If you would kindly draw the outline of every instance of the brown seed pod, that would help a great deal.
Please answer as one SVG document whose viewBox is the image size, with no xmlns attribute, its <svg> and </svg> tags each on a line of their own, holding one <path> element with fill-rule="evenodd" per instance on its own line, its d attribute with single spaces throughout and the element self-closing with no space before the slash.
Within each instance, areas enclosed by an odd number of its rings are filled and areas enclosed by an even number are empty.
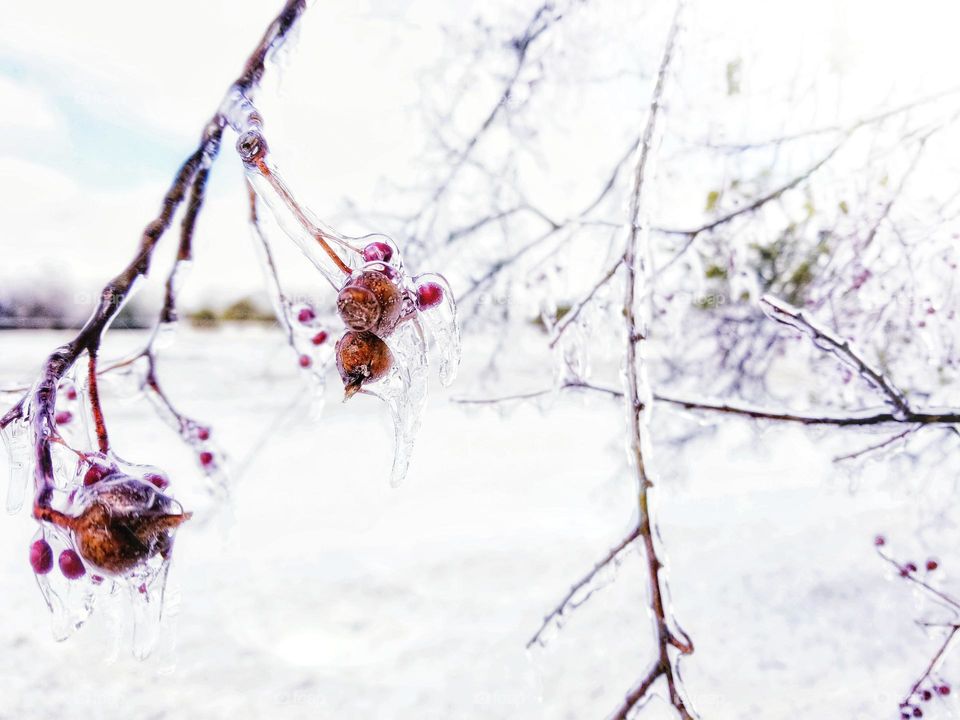
<svg viewBox="0 0 960 720">
<path fill-rule="evenodd" d="M 344 383 L 346 400 L 352 397 L 364 384 L 382 379 L 389 371 L 392 366 L 392 355 L 385 342 L 371 332 L 362 332 L 348 331 L 338 342 L 336 348 L 337 366 Z"/>
<path fill-rule="evenodd" d="M 340 291 L 337 301 L 338 312 L 346 325 L 352 330 L 372 332 L 379 336 L 384 337 L 392 333 L 399 321 L 402 309 L 403 292 L 383 271 L 370 269 L 354 274 Z"/>
<path fill-rule="evenodd" d="M 179 505 L 154 487 L 130 476 L 120 476 L 114 480 L 109 478 L 93 490 L 89 503 L 81 515 L 71 519 L 70 525 L 78 551 L 87 562 L 110 574 L 121 574 L 159 554 L 166 555 L 172 542 L 172 531 L 192 515 L 181 511 Z"/>
</svg>

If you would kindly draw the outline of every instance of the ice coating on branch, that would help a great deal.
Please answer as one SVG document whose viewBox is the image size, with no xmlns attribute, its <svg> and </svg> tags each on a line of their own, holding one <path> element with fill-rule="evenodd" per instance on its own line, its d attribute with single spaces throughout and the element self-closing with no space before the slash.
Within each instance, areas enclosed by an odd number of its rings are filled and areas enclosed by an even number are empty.
<svg viewBox="0 0 960 720">
<path fill-rule="evenodd" d="M 452 289 L 444 277 L 436 273 L 425 273 L 415 277 L 414 282 L 418 287 L 428 282 L 437 283 L 443 290 L 442 298 L 438 304 L 425 311 L 420 312 L 418 317 L 432 339 L 438 355 L 439 361 L 438 373 L 443 386 L 450 386 L 456 378 L 462 355 L 462 348 L 460 331 Z"/>
</svg>

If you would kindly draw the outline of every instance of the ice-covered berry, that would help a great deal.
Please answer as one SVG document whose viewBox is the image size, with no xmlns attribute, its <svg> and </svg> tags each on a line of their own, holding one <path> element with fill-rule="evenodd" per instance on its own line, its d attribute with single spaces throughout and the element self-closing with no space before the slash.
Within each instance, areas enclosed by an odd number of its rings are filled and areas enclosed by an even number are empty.
<svg viewBox="0 0 960 720">
<path fill-rule="evenodd" d="M 33 569 L 36 574 L 41 575 L 49 573 L 53 566 L 53 552 L 48 542 L 43 539 L 38 539 L 30 546 L 30 562 Z"/>
<path fill-rule="evenodd" d="M 299 356 L 298 361 L 301 368 L 309 368 L 312 364 L 312 360 L 310 356 L 304 354 Z"/>
<path fill-rule="evenodd" d="M 302 324 L 308 324 L 314 320 L 316 316 L 314 310 L 309 307 L 305 307 L 299 310 L 297 317 L 298 322 Z"/>
<path fill-rule="evenodd" d="M 63 425 L 67 424 L 71 422 L 73 418 L 72 412 L 68 411 L 58 411 L 55 415 L 55 421 L 57 425 Z"/>
<path fill-rule="evenodd" d="M 426 309 L 437 305 L 442 301 L 444 292 L 442 287 L 438 284 L 433 282 L 427 282 L 417 287 L 417 306 L 421 309 Z"/>
<path fill-rule="evenodd" d="M 886 538 L 882 535 L 877 535 L 874 539 L 874 545 L 878 547 L 883 547 L 886 543 Z"/>
<path fill-rule="evenodd" d="M 950 694 L 951 690 L 950 686 L 946 684 L 943 684 L 937 687 L 937 693 L 942 696 L 946 696 Z"/>
<path fill-rule="evenodd" d="M 939 566 L 938 562 L 934 559 L 929 559 L 926 563 L 926 567 L 927 571 L 932 571 L 936 570 Z"/>
<path fill-rule="evenodd" d="M 197 438 L 201 441 L 205 441 L 209 439 L 211 432 L 209 428 L 205 427 L 199 427 L 196 432 Z"/>
<path fill-rule="evenodd" d="M 199 454 L 198 458 L 201 465 L 205 467 L 208 467 L 212 465 L 214 461 L 214 456 L 212 452 L 208 451 L 204 451 Z"/>
<path fill-rule="evenodd" d="M 60 553 L 58 564 L 63 575 L 67 578 L 72 580 L 82 577 L 86 571 L 84 564 L 77 552 L 71 549 L 65 549 Z"/>
<path fill-rule="evenodd" d="M 328 333 L 325 331 L 318 331 L 311 339 L 312 344 L 318 346 L 323 344 L 328 338 Z"/>
<path fill-rule="evenodd" d="M 158 489 L 163 490 L 169 486 L 169 482 L 166 477 L 158 473 L 150 473 L 144 476 L 144 481 L 148 482 Z"/>
<path fill-rule="evenodd" d="M 352 397 L 365 383 L 376 381 L 386 376 L 392 365 L 392 355 L 386 344 L 377 336 L 368 332 L 357 332 L 349 331 L 341 338 L 336 347 L 337 364 L 338 370 L 344 383 L 346 398 Z"/>
<path fill-rule="evenodd" d="M 364 259 L 368 262 L 378 261 L 389 262 L 393 255 L 393 250 L 388 244 L 381 242 L 373 242 L 364 247 L 362 254 Z"/>
<path fill-rule="evenodd" d="M 338 312 L 349 329 L 359 331 L 370 331 L 383 338 L 393 332 L 399 320 L 402 309 L 402 295 L 398 286 L 383 272 L 371 269 L 362 271 L 352 276 L 338 294 L 337 303 Z"/>
</svg>

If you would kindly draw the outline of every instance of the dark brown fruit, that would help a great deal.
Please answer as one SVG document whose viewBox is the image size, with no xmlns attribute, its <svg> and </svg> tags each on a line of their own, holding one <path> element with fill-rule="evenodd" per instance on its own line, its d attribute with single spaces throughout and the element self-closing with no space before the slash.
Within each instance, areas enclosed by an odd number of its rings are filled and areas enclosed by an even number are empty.
<svg viewBox="0 0 960 720">
<path fill-rule="evenodd" d="M 346 399 L 352 397 L 364 384 L 377 381 L 386 376 L 392 365 L 392 355 L 386 344 L 377 336 L 369 332 L 348 331 L 338 342 L 336 348 L 337 366 L 344 383 Z"/>
<path fill-rule="evenodd" d="M 338 311 L 345 324 L 352 330 L 361 331 L 369 331 L 383 337 L 393 332 L 399 320 L 402 309 L 402 292 L 386 274 L 377 270 L 365 270 L 353 276 L 341 290 L 337 300 Z"/>
<path fill-rule="evenodd" d="M 190 517 L 190 513 L 183 513 L 175 502 L 149 485 L 133 478 L 128 477 L 100 484 L 89 504 L 81 515 L 73 519 L 72 528 L 77 550 L 87 562 L 111 574 L 121 574 L 146 561 L 158 553 L 166 554 L 172 542 L 172 531 Z"/>
</svg>

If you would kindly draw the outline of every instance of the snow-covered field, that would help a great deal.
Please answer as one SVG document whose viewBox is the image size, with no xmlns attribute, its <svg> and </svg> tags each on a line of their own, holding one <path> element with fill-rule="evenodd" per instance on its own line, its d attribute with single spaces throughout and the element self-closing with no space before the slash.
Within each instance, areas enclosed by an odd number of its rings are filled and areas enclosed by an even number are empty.
<svg viewBox="0 0 960 720">
<path fill-rule="evenodd" d="M 229 330 L 183 333 L 161 366 L 167 389 L 189 414 L 212 423 L 239 476 L 230 505 L 213 517 L 203 508 L 179 533 L 170 586 L 175 648 L 163 647 L 147 662 L 134 661 L 123 641 L 116 650 L 110 609 L 98 608 L 88 626 L 62 645 L 51 640 L 47 613 L 26 558 L 34 527 L 26 511 L 0 521 L 0 718 L 365 718 L 390 719 L 603 718 L 646 667 L 651 642 L 639 555 L 629 555 L 610 584 L 574 613 L 546 647 L 529 653 L 523 647 L 543 616 L 575 581 L 629 529 L 633 514 L 633 484 L 623 465 L 620 407 L 605 400 L 559 399 L 545 414 L 529 403 L 503 416 L 492 410 L 468 411 L 434 387 L 408 479 L 398 490 L 389 488 L 390 433 L 384 408 L 365 397 L 341 405 L 335 384 L 322 419 L 309 421 L 293 359 L 275 331 Z M 681 667 L 691 696 L 704 718 L 895 718 L 897 701 L 923 667 L 937 641 L 917 629 L 917 599 L 904 583 L 890 579 L 871 547 L 874 533 L 884 531 L 919 553 L 896 529 L 911 527 L 916 499 L 898 485 L 864 476 L 855 494 L 830 463 L 825 444 L 798 431 L 776 428 L 758 435 L 739 421 L 678 449 L 660 447 L 660 527 L 668 552 L 673 605 L 697 650 Z M 190 455 L 144 403 L 112 402 L 107 407 L 116 449 L 131 461 L 155 462 L 169 470 L 189 510 L 196 473 Z M 0 333 L 0 378 L 27 378 L 63 334 Z M 452 395 L 471 395 L 469 363 Z M 671 717 L 655 700 L 642 717 Z M 940 706 L 939 717 L 956 717 L 956 706 Z M 114 333 L 121 344 L 133 345 L 135 334 Z"/>
</svg>

